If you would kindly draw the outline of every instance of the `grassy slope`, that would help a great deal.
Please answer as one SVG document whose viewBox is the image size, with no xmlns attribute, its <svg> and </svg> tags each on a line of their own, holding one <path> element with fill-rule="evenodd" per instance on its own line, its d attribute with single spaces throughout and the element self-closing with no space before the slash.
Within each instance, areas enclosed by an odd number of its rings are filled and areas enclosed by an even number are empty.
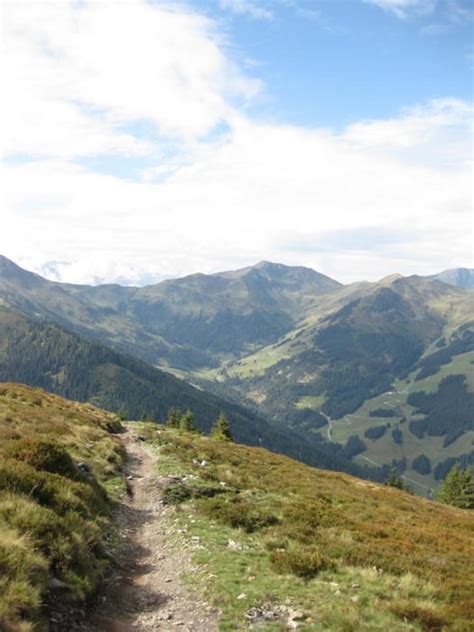
<svg viewBox="0 0 474 632">
<path fill-rule="evenodd" d="M 264 348 L 227 367 L 226 373 L 216 372 L 213 377 L 220 381 L 230 378 L 238 378 L 243 381 L 236 386 L 249 399 L 264 406 L 276 379 L 282 387 L 286 381 L 295 380 L 295 373 L 291 370 L 287 379 L 287 368 L 295 357 L 314 346 L 314 335 L 324 323 L 326 318 L 350 300 L 362 297 L 377 287 L 392 287 L 413 306 L 416 315 L 425 318 L 430 314 L 442 325 L 439 337 L 448 340 L 454 331 L 472 322 L 474 294 L 438 283 L 432 284 L 421 278 L 398 279 L 393 277 L 376 284 L 356 284 L 325 297 L 318 306 L 310 312 L 300 328 L 286 335 L 280 342 Z M 426 437 L 421 441 L 409 433 L 407 426 L 400 425 L 400 429 L 404 431 L 404 444 L 400 447 L 392 440 L 391 430 L 399 426 L 399 421 L 404 416 L 410 419 L 414 409 L 406 403 L 409 393 L 417 391 L 434 392 L 442 379 L 449 375 L 465 374 L 468 389 L 474 392 L 474 373 L 471 362 L 474 358 L 474 351 L 453 357 L 451 361 L 441 366 L 434 375 L 415 381 L 418 370 L 408 375 L 408 383 L 404 380 L 396 380 L 394 386 L 397 391 L 389 395 L 385 393 L 364 402 L 358 409 L 336 421 L 332 427 L 332 440 L 344 444 L 351 435 L 357 434 L 364 440 L 364 432 L 371 427 L 391 423 L 391 428 L 382 439 L 365 441 L 369 449 L 357 458 L 358 463 L 390 464 L 392 460 L 406 457 L 408 466 L 406 473 L 417 493 L 426 493 L 437 484 L 431 474 L 422 476 L 410 467 L 413 459 L 424 452 L 431 460 L 433 466 L 449 457 L 455 457 L 472 450 L 473 432 L 467 432 L 446 448 L 442 448 L 443 438 Z M 299 410 L 306 409 L 320 410 L 326 400 L 326 395 L 317 393 L 299 396 L 295 390 L 294 399 L 287 404 Z M 401 414 L 389 419 L 369 417 L 369 412 L 379 408 L 398 408 Z M 318 367 L 315 363 L 313 371 L 308 364 L 307 374 L 296 376 L 299 382 L 311 381 L 318 376 Z M 436 343 L 438 338 L 427 345 L 423 357 L 427 357 L 438 350 Z M 280 370 L 271 375 L 269 371 L 280 361 Z"/>
<path fill-rule="evenodd" d="M 288 333 L 276 343 L 262 348 L 225 368 L 229 377 L 237 377 L 243 380 L 257 376 L 263 376 L 266 370 L 283 360 L 288 359 L 313 346 L 314 335 L 324 322 L 327 317 L 336 312 L 349 302 L 362 298 L 378 288 L 394 286 L 399 294 L 409 300 L 417 312 L 421 310 L 428 310 L 435 316 L 445 321 L 443 335 L 447 337 L 460 326 L 472 320 L 474 293 L 469 293 L 440 283 L 432 284 L 418 277 L 411 277 L 398 279 L 394 276 L 376 283 L 355 283 L 320 298 L 317 304 L 308 311 L 297 329 Z M 220 375 L 217 369 L 213 374 Z"/>
<path fill-rule="evenodd" d="M 41 605 L 54 596 L 51 590 L 51 580 L 64 582 L 60 598 L 78 600 L 91 591 L 108 567 L 108 556 L 103 537 L 111 528 L 109 513 L 112 498 L 124 489 L 119 471 L 124 458 L 123 446 L 114 433 L 121 428 L 115 416 L 91 406 L 69 401 L 36 389 L 14 384 L 2 383 L 0 387 L 0 630 L 23 632 L 42 629 Z M 75 466 L 80 461 L 91 467 L 91 475 L 87 478 Z"/>
<path fill-rule="evenodd" d="M 429 488 L 435 488 L 438 484 L 431 474 L 421 475 L 410 467 L 413 459 L 423 453 L 429 457 L 433 466 L 449 457 L 455 457 L 471 451 L 474 444 L 474 431 L 467 431 L 447 447 L 443 448 L 443 437 L 434 437 L 426 436 L 420 440 L 408 431 L 408 423 L 415 409 L 407 403 L 407 397 L 412 392 L 423 391 L 431 394 L 436 391 L 440 382 L 448 375 L 465 374 L 468 391 L 474 392 L 474 373 L 473 368 L 474 352 L 469 352 L 453 357 L 451 362 L 441 366 L 437 373 L 415 382 L 417 371 L 410 374 L 406 380 L 395 382 L 396 390 L 381 395 L 366 401 L 357 411 L 332 424 L 332 440 L 338 442 L 345 443 L 350 436 L 355 434 L 365 441 L 368 449 L 356 459 L 361 463 L 370 462 L 379 464 L 390 463 L 392 459 L 406 458 L 408 467 L 404 475 L 410 479 L 415 493 L 426 493 Z M 364 432 L 371 427 L 387 424 L 391 425 L 383 437 L 376 440 L 364 439 Z M 397 410 L 396 417 L 387 418 L 370 417 L 370 412 L 381 408 Z M 392 438 L 391 431 L 397 427 L 403 432 L 403 444 L 397 445 Z M 403 416 L 408 420 L 404 423 L 399 423 Z"/>
<path fill-rule="evenodd" d="M 474 514 L 417 498 L 400 491 L 341 475 L 317 470 L 261 449 L 249 448 L 193 435 L 182 435 L 168 429 L 142 426 L 159 453 L 158 467 L 161 474 L 189 474 L 186 483 L 167 490 L 168 499 L 189 497 L 168 517 L 170 528 L 180 527 L 182 535 L 171 545 L 191 547 L 198 568 L 189 580 L 205 592 L 222 609 L 221 630 L 247 629 L 245 614 L 252 608 L 266 604 L 290 606 L 300 611 L 305 619 L 303 630 L 357 631 L 362 630 L 471 630 L 474 613 L 472 566 L 474 562 Z M 285 618 L 265 624 L 262 629 L 285 630 Z M 204 467 L 197 464 L 204 459 L 208 464 Z M 220 491 L 210 498 L 209 490 Z"/>
<path fill-rule="evenodd" d="M 235 403 L 193 386 L 141 361 L 72 333 L 52 323 L 27 318 L 18 312 L 0 305 L 0 380 L 26 383 L 78 401 L 86 401 L 116 413 L 123 405 L 130 419 L 147 418 L 164 420 L 171 406 L 178 406 L 183 410 L 190 408 L 196 417 L 195 423 L 202 431 L 208 432 L 222 410 L 228 416 L 236 439 L 245 444 L 263 446 L 277 452 L 281 452 L 310 464 L 331 469 L 338 469 L 362 476 L 371 474 L 362 470 L 360 466 L 335 456 L 317 442 L 298 435 L 287 428 L 277 429 L 261 416 Z"/>
</svg>

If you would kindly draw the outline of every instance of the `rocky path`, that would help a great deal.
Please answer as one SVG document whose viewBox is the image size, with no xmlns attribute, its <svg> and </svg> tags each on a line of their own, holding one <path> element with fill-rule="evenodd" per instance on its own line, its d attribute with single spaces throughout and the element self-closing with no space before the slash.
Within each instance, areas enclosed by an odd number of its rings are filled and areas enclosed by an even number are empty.
<svg viewBox="0 0 474 632">
<path fill-rule="evenodd" d="M 98 602 L 89 620 L 79 628 L 83 632 L 125 632 L 139 630 L 147 631 L 156 630 L 164 631 L 179 630 L 190 632 L 212 632 L 217 629 L 215 610 L 197 596 L 190 593 L 181 583 L 180 576 L 187 571 L 192 573 L 192 565 L 187 551 L 179 551 L 167 545 L 165 535 L 166 525 L 164 517 L 165 509 L 160 499 L 159 489 L 155 483 L 156 477 L 155 467 L 156 455 L 139 440 L 132 432 L 128 431 L 124 437 L 128 458 L 127 477 L 131 492 L 119 509 L 116 519 L 125 538 L 125 548 L 120 564 L 121 570 L 116 571 L 99 597 Z"/>
</svg>

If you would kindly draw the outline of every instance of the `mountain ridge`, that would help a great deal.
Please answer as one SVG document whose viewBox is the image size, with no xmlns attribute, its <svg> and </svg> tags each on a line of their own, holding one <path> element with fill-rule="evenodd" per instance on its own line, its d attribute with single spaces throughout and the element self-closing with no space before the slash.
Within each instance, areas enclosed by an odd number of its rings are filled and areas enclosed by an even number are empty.
<svg viewBox="0 0 474 632">
<path fill-rule="evenodd" d="M 390 275 L 377 282 L 359 282 L 344 286 L 309 269 L 262 261 L 255 266 L 213 275 L 198 274 L 141 288 L 129 288 L 116 285 L 86 286 L 54 283 L 31 274 L 4 260 L 0 282 L 0 300 L 33 321 L 52 322 L 74 334 L 164 370 L 222 399 L 249 408 L 281 442 L 295 434 L 294 456 L 305 441 L 331 458 L 351 458 L 354 464 L 375 463 L 386 468 L 394 464 L 427 489 L 435 486 L 453 458 L 470 463 L 472 449 L 469 445 L 470 429 L 464 414 L 474 385 L 472 381 L 474 292 L 439 280 L 418 276 Z M 432 416 L 437 388 L 453 403 L 452 432 Z M 420 480 L 416 469 L 424 457 L 430 462 Z M 445 383 L 443 379 L 458 375 L 457 381 Z M 429 398 L 411 395 L 423 390 Z M 394 411 L 386 411 L 387 403 L 393 401 Z M 383 417 L 389 414 L 393 416 L 389 423 Z M 396 443 L 403 436 L 404 445 Z"/>
<path fill-rule="evenodd" d="M 308 441 L 289 429 L 271 424 L 261 415 L 211 392 L 207 392 L 133 357 L 77 335 L 49 321 L 31 319 L 4 305 L 0 307 L 0 382 L 19 382 L 44 389 L 81 402 L 88 402 L 114 412 L 123 411 L 129 419 L 149 417 L 161 422 L 165 420 L 170 408 L 192 409 L 197 427 L 207 432 L 222 411 L 229 417 L 234 435 L 242 443 L 266 447 L 322 467 L 351 471 L 355 474 L 382 479 L 385 472 L 352 464 L 345 456 L 342 450 L 321 450 L 317 442 Z"/>
</svg>

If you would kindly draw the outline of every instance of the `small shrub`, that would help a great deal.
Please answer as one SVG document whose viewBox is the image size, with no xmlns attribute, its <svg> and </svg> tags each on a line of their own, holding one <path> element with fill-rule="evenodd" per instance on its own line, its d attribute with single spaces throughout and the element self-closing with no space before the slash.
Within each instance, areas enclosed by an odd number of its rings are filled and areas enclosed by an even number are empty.
<svg viewBox="0 0 474 632">
<path fill-rule="evenodd" d="M 316 530 L 320 525 L 322 518 L 325 517 L 325 510 L 318 502 L 306 501 L 308 502 L 299 502 L 289 505 L 284 512 L 283 517 L 285 529 L 289 536 L 295 539 L 303 542 L 314 538 Z"/>
<path fill-rule="evenodd" d="M 423 632 L 441 632 L 445 627 L 447 623 L 446 619 L 431 609 L 425 607 L 421 607 L 411 602 L 398 602 L 391 605 L 390 610 L 401 619 L 408 622 L 415 622 L 419 624 Z"/>
<path fill-rule="evenodd" d="M 11 444 L 6 451 L 9 457 L 16 459 L 29 465 L 38 470 L 62 475 L 72 479 L 79 478 L 78 471 L 71 458 L 65 449 L 57 444 L 50 441 L 30 439 L 22 439 Z"/>
<path fill-rule="evenodd" d="M 280 522 L 276 516 L 263 513 L 252 503 L 245 499 L 238 496 L 224 499 L 220 497 L 215 498 L 204 503 L 203 508 L 204 512 L 210 517 L 233 528 L 241 528 L 248 533 L 256 531 L 263 528 L 276 525 Z"/>
<path fill-rule="evenodd" d="M 124 427 L 120 421 L 119 419 L 107 419 L 103 424 L 103 429 L 112 434 L 119 434 L 123 432 L 124 432 Z"/>
<path fill-rule="evenodd" d="M 162 493 L 162 499 L 165 504 L 172 504 L 174 505 L 179 504 L 188 500 L 192 497 L 192 493 L 190 489 L 180 481 L 175 483 L 171 483 L 166 486 Z"/>
<path fill-rule="evenodd" d="M 310 579 L 314 577 L 321 571 L 335 569 L 335 563 L 316 549 L 300 548 L 302 549 L 284 550 L 277 550 L 272 553 L 270 557 L 271 564 L 275 571 L 281 574 L 285 574 L 290 573 L 303 578 Z"/>
</svg>

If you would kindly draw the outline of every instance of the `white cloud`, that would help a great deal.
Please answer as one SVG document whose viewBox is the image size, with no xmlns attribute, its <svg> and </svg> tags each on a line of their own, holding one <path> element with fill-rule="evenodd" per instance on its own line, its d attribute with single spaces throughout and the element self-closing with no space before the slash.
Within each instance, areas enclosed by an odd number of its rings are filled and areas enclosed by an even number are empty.
<svg viewBox="0 0 474 632">
<path fill-rule="evenodd" d="M 100 280 L 137 282 L 200 271 L 208 272 L 250 264 L 262 258 L 312 266 L 343 280 L 380 277 L 391 272 L 426 272 L 468 263 L 471 250 L 469 229 L 470 195 L 470 105 L 450 98 L 416 106 L 389 120 L 355 122 L 342 133 L 251 120 L 237 102 L 251 98 L 259 85 L 233 64 L 213 22 L 183 8 L 172 9 L 136 0 L 122 4 L 105 2 L 90 4 L 7 4 L 7 41 L 11 103 L 3 118 L 10 130 L 9 153 L 36 154 L 36 160 L 11 161 L 3 167 L 3 212 L 0 251 L 23 264 L 63 280 L 90 282 Z M 73 157 L 110 153 L 148 156 L 151 162 L 137 182 L 99 173 L 73 162 Z M 138 119 L 159 130 L 139 138 L 133 129 Z M 175 144 L 170 157 L 162 144 L 171 138 Z M 407 227 L 418 243 L 406 237 Z M 220 125 L 224 131 L 206 135 Z"/>
<path fill-rule="evenodd" d="M 471 159 L 472 145 L 472 126 L 474 110 L 472 104 L 456 99 L 445 98 L 433 100 L 427 104 L 406 108 L 401 116 L 392 119 L 357 122 L 349 126 L 345 133 L 345 138 L 361 147 L 389 151 L 408 162 L 419 161 L 426 165 L 434 163 L 439 166 L 456 167 Z"/>
<path fill-rule="evenodd" d="M 8 166 L 3 173 L 10 192 L 5 206 L 11 209 L 10 234 L 0 246 L 13 257 L 24 251 L 25 242 L 39 264 L 49 259 L 73 261 L 74 280 L 92 280 L 108 271 L 110 280 L 126 277 L 135 282 L 144 269 L 158 277 L 227 268 L 266 258 L 310 265 L 349 281 L 363 276 L 373 278 L 394 270 L 408 273 L 438 267 L 466 264 L 469 254 L 470 171 L 462 157 L 455 167 L 425 166 L 415 132 L 410 148 L 415 157 L 411 164 L 399 159 L 388 144 L 375 152 L 361 142 L 361 132 L 338 135 L 329 132 L 286 126 L 257 124 L 241 118 L 230 136 L 210 148 L 205 145 L 195 150 L 191 165 L 181 167 L 163 182 L 129 182 L 56 161 Z M 333 242 L 339 231 L 345 234 L 345 244 L 334 243 L 331 252 L 306 247 L 314 235 L 320 245 L 326 237 Z M 361 230 L 369 235 L 380 229 L 395 236 L 392 244 L 373 236 L 374 246 L 359 245 Z M 418 239 L 416 245 L 397 234 L 408 229 Z M 406 134 L 406 120 L 398 120 L 401 133 Z M 349 231 L 359 231 L 351 247 Z M 392 120 L 386 123 L 392 132 L 397 121 Z M 442 139 L 435 152 L 443 156 Z M 351 256 L 358 265 L 347 265 Z"/>
<path fill-rule="evenodd" d="M 124 3 L 108 2 L 6 2 L 3 8 L 3 77 L 2 118 L 4 125 L 2 146 L 5 153 L 33 153 L 38 155 L 67 156 L 116 152 L 131 154 L 150 152 L 149 144 L 137 141 L 130 133 L 121 133 L 121 127 L 145 120 L 156 126 L 157 132 L 188 142 L 208 133 L 221 122 L 233 119 L 233 103 L 252 98 L 259 89 L 259 82 L 243 75 L 229 59 L 211 21 L 197 14 L 135 0 Z"/>
<path fill-rule="evenodd" d="M 257 4 L 248 0 L 219 0 L 219 5 L 222 9 L 230 11 L 238 15 L 247 15 L 254 19 L 267 20 L 273 19 L 273 12 L 267 8 Z"/>
<path fill-rule="evenodd" d="M 432 13 L 436 5 L 436 0 L 365 0 L 365 2 L 378 6 L 382 9 L 392 13 L 400 18 L 406 18 L 411 15 L 426 15 Z"/>
</svg>

